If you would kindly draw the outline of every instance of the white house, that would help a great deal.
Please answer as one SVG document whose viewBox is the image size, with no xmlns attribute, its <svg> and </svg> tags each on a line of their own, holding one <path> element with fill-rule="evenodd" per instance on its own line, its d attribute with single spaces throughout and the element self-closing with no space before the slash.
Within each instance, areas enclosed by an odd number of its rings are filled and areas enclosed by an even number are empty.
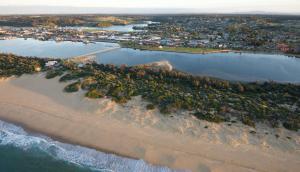
<svg viewBox="0 0 300 172">
<path fill-rule="evenodd" d="M 79 68 L 83 68 L 85 65 L 81 63 L 79 64 L 78 65 Z"/>
<path fill-rule="evenodd" d="M 47 67 L 51 67 L 57 64 L 59 62 L 55 61 L 49 61 L 44 65 Z"/>
</svg>

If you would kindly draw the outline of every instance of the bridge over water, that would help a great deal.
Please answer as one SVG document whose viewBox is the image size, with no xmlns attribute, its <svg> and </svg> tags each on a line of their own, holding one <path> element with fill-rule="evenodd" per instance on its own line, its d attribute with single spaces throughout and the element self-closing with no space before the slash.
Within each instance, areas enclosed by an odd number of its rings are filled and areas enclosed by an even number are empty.
<svg viewBox="0 0 300 172">
<path fill-rule="evenodd" d="M 110 47 L 108 48 L 95 51 L 85 54 L 69 58 L 69 60 L 70 60 L 74 62 L 82 63 L 90 61 L 94 61 L 96 56 L 94 55 L 99 54 L 100 54 L 112 51 L 114 51 L 121 48 L 120 46 L 115 46 L 117 47 Z"/>
</svg>

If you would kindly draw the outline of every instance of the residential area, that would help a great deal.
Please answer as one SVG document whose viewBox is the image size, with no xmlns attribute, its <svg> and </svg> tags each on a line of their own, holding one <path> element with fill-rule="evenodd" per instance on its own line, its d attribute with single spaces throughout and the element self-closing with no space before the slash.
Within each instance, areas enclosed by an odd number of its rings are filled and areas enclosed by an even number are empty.
<svg viewBox="0 0 300 172">
<path fill-rule="evenodd" d="M 299 16 L 279 16 L 247 15 L 243 16 L 227 15 L 207 15 L 187 16 L 183 16 L 128 16 L 133 23 L 147 23 L 146 25 L 140 26 L 132 25 L 132 31 L 108 29 L 113 25 L 107 25 L 107 27 L 97 25 L 83 24 L 77 26 L 76 24 L 70 24 L 70 26 L 57 24 L 44 24 L 33 26 L 20 27 L 10 26 L 4 19 L 0 20 L 0 39 L 25 38 L 32 38 L 40 40 L 68 41 L 88 43 L 99 42 L 125 42 L 127 47 L 134 48 L 151 49 L 154 47 L 162 49 L 164 47 L 208 48 L 213 49 L 226 49 L 242 51 L 254 51 L 275 53 L 300 54 L 300 20 Z M 126 27 L 126 25 L 121 25 L 121 27 Z"/>
</svg>

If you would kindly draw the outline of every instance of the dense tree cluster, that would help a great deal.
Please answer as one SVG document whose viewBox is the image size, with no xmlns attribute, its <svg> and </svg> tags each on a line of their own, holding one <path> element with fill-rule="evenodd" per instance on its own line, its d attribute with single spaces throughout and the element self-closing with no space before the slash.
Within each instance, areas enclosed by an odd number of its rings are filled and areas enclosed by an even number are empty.
<svg viewBox="0 0 300 172">
<path fill-rule="evenodd" d="M 44 59 L 36 58 L 28 58 L 17 56 L 10 54 L 0 54 L 0 78 L 3 77 L 9 77 L 14 75 L 19 76 L 23 74 L 27 74 L 36 72 L 40 70 L 41 70 L 45 63 L 45 61 Z"/>
</svg>

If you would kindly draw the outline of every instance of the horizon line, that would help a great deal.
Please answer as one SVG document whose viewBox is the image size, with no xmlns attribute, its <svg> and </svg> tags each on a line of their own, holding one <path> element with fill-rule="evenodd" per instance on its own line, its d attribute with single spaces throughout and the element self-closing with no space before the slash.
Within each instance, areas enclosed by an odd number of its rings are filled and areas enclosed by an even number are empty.
<svg viewBox="0 0 300 172">
<path fill-rule="evenodd" d="M 66 6 L 42 5 L 0 5 L 0 8 L 10 8 L 9 11 L 13 10 L 12 8 L 28 8 L 21 12 L 19 10 L 15 11 L 9 12 L 5 9 L 1 10 L 0 14 L 1 16 L 6 15 L 77 15 L 75 14 L 87 15 L 91 14 L 96 15 L 96 14 L 101 15 L 109 15 L 113 14 L 118 15 L 171 15 L 176 15 L 180 14 L 184 15 L 203 14 L 222 14 L 227 15 L 225 14 L 246 15 L 300 15 L 300 12 L 292 12 L 270 11 L 222 11 L 210 9 L 192 8 L 163 8 L 165 7 L 157 8 L 142 8 L 124 7 L 126 8 L 120 7 L 88 7 Z M 51 9 L 27 9 L 29 8 L 36 8 L 34 7 L 50 8 Z M 126 10 L 121 13 L 115 10 Z M 88 9 L 92 9 L 97 11 L 85 11 Z M 101 12 L 96 10 L 106 10 L 106 12 Z M 135 9 L 135 11 L 128 12 L 133 9 Z M 76 9 L 78 11 L 72 11 Z M 147 9 L 149 11 L 143 11 Z M 184 12 L 188 10 L 190 12 Z"/>
</svg>

